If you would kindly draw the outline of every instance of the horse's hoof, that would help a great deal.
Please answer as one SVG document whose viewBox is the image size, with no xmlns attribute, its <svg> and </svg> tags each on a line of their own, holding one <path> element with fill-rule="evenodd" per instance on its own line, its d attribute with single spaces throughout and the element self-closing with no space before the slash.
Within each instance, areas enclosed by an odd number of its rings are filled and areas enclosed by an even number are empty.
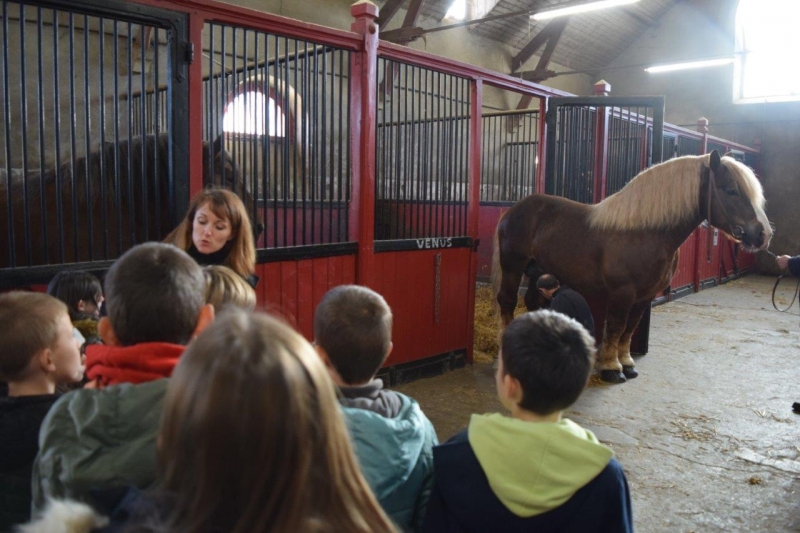
<svg viewBox="0 0 800 533">
<path fill-rule="evenodd" d="M 618 384 L 626 382 L 626 378 L 624 374 L 616 370 L 601 370 L 600 376 L 602 381 L 609 383 Z"/>
<path fill-rule="evenodd" d="M 639 374 L 637 370 L 636 370 L 634 366 L 624 366 L 623 364 L 623 368 L 622 372 L 627 379 L 632 379 L 637 378 Z"/>
</svg>

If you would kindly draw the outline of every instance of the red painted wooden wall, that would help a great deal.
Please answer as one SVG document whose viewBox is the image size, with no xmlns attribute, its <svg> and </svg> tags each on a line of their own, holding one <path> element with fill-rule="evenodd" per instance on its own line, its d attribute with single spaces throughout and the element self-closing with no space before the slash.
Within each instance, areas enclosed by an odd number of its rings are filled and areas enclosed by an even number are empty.
<svg viewBox="0 0 800 533">
<path fill-rule="evenodd" d="M 384 296 L 394 314 L 393 337 L 394 349 L 386 365 L 390 366 L 470 347 L 466 346 L 465 339 L 471 338 L 469 316 L 473 303 L 467 290 L 470 273 L 469 265 L 472 254 L 469 248 L 448 249 L 393 252 L 382 252 L 375 255 L 376 276 L 372 288 Z M 437 314 L 436 258 L 439 253 L 441 257 Z"/>
<path fill-rule="evenodd" d="M 261 277 L 257 292 L 259 307 L 281 315 L 309 340 L 313 340 L 313 313 L 322 296 L 330 289 L 338 285 L 355 283 L 355 256 L 351 255 L 259 264 L 256 268 L 256 274 Z"/>
</svg>

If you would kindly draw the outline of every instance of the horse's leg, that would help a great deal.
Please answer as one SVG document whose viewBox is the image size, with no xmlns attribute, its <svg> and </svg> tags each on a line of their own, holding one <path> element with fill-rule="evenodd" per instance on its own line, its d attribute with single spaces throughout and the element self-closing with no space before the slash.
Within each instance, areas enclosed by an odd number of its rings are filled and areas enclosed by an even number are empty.
<svg viewBox="0 0 800 533">
<path fill-rule="evenodd" d="M 497 301 L 500 307 L 503 329 L 514 319 L 514 311 L 516 307 L 518 299 L 518 292 L 522 276 L 522 268 L 517 269 L 515 268 L 508 270 L 502 269 L 502 279 L 500 289 L 497 295 Z"/>
<path fill-rule="evenodd" d="M 525 268 L 525 274 L 528 278 L 528 287 L 525 293 L 524 300 L 525 305 L 528 311 L 533 311 L 545 308 L 547 307 L 547 301 L 543 295 L 536 286 L 536 283 L 539 277 L 544 273 L 541 268 L 537 265 L 535 259 L 529 261 Z"/>
<path fill-rule="evenodd" d="M 632 379 L 637 377 L 638 373 L 635 368 L 635 364 L 630 353 L 630 347 L 633 334 L 650 302 L 644 301 L 633 305 L 629 314 L 627 324 L 624 332 L 619 341 L 618 350 L 618 359 L 622 367 L 622 372 L 627 379 Z"/>
<path fill-rule="evenodd" d="M 622 372 L 623 368 L 618 359 L 619 343 L 626 328 L 631 307 L 632 296 L 617 294 L 610 297 L 607 309 L 604 333 L 599 362 L 600 375 L 602 380 L 611 383 L 622 383 L 626 381 L 626 377 Z"/>
</svg>

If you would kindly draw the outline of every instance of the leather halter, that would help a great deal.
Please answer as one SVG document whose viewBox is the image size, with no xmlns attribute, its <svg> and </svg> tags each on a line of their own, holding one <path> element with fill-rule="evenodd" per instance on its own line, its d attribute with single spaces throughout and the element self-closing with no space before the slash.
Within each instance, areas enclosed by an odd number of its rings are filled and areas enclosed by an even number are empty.
<svg viewBox="0 0 800 533">
<path fill-rule="evenodd" d="M 712 257 L 712 243 L 711 220 L 711 214 L 712 196 L 714 192 L 719 198 L 720 194 L 715 182 L 713 169 L 709 167 L 709 171 L 708 178 L 709 182 L 707 198 L 707 210 L 706 217 L 709 226 L 707 234 L 707 262 L 710 262 Z M 738 225 L 732 227 L 732 234 L 735 239 L 741 240 L 745 233 L 744 228 Z M 731 219 L 725 206 L 724 202 L 720 201 L 719 206 L 727 222 L 731 224 Z"/>
</svg>

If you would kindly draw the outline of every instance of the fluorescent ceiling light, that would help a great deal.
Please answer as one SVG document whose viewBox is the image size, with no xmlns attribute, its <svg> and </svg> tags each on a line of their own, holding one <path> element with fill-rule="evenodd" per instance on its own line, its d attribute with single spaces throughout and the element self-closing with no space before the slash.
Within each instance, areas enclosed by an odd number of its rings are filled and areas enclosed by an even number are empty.
<svg viewBox="0 0 800 533">
<path fill-rule="evenodd" d="M 593 2 L 555 9 L 534 14 L 529 17 L 535 20 L 544 20 L 562 16 L 566 16 L 591 11 L 624 5 L 633 4 L 640 0 L 600 0 L 602 1 Z"/>
<path fill-rule="evenodd" d="M 722 59 L 705 60 L 701 61 L 685 62 L 661 65 L 645 68 L 644 71 L 651 73 L 659 73 L 680 70 L 701 68 L 717 66 L 729 64 L 734 62 L 734 58 L 720 58 Z"/>
</svg>

